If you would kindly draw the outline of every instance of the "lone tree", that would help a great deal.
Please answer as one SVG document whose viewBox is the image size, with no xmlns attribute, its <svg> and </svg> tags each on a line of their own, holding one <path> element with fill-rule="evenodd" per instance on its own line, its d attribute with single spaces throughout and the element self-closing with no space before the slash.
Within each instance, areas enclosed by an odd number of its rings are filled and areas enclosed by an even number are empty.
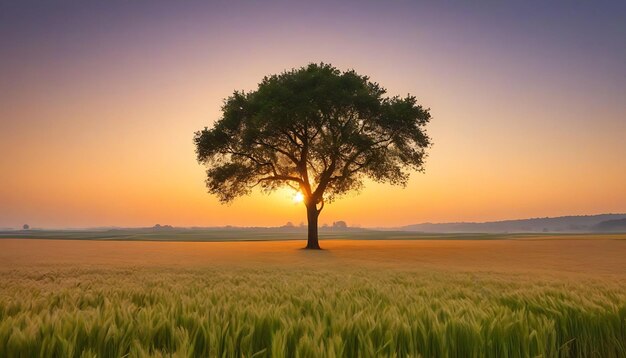
<svg viewBox="0 0 626 358">
<path fill-rule="evenodd" d="M 194 141 L 198 161 L 207 167 L 206 184 L 209 192 L 225 203 L 247 194 L 256 186 L 267 192 L 286 186 L 302 192 L 307 212 L 308 226 L 307 249 L 319 249 L 318 236 L 318 217 L 325 204 L 350 191 L 361 189 L 365 178 L 397 185 L 406 185 L 410 170 L 423 171 L 423 164 L 430 141 L 424 128 L 431 118 L 428 110 L 417 104 L 415 96 L 397 97 L 383 97 L 387 90 L 352 70 L 343 72 L 328 64 L 321 63 L 307 66 L 264 78 L 254 92 L 236 91 L 224 101 L 221 118 L 210 129 L 206 127 L 195 133 Z"/>
</svg>

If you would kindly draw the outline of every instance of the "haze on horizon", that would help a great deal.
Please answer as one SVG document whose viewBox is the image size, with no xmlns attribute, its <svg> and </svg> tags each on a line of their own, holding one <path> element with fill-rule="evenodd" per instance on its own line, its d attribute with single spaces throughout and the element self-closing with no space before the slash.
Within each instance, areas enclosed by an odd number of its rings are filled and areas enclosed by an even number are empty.
<svg viewBox="0 0 626 358">
<path fill-rule="evenodd" d="M 398 226 L 422 222 L 488 221 L 518 218 L 626 212 L 626 42 L 626 2 L 573 3 L 569 2 L 473 3 L 353 2 L 230 2 L 110 1 L 106 2 L 68 1 L 59 2 L 15 1 L 0 4 L 0 227 L 17 227 L 27 223 L 34 227 L 152 226 L 157 223 L 179 226 L 274 226 L 306 220 L 303 205 L 292 201 L 293 191 L 283 190 L 269 196 L 257 193 L 225 207 L 205 191 L 204 168 L 195 161 L 192 133 L 219 118 L 222 100 L 236 89 L 252 90 L 264 76 L 312 62 L 328 62 L 342 69 L 352 68 L 384 86 L 390 95 L 412 93 L 434 116 L 427 129 L 434 142 L 425 165 L 426 173 L 415 173 L 406 189 L 368 183 L 364 189 L 326 206 L 319 224 L 340 220 L 366 227 Z"/>
</svg>

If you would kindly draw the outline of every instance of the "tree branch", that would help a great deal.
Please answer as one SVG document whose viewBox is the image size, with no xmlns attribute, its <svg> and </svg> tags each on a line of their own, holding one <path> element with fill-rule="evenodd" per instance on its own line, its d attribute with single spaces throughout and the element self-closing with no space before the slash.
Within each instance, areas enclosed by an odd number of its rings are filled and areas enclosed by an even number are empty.
<svg viewBox="0 0 626 358">
<path fill-rule="evenodd" d="M 255 187 L 264 181 L 293 181 L 302 184 L 302 180 L 296 177 L 289 176 L 285 175 L 273 175 L 275 176 L 266 177 L 258 179 L 257 183 L 256 183 L 251 187 Z"/>
<path fill-rule="evenodd" d="M 321 199 L 321 205 L 319 209 L 316 209 L 318 213 L 319 214 L 322 210 L 324 207 L 324 201 L 322 197 Z"/>
<path fill-rule="evenodd" d="M 253 143 L 264 146 L 282 154 L 288 157 L 294 164 L 298 165 L 298 159 L 292 154 L 280 148 L 273 145 L 271 145 L 262 141 L 257 141 L 253 142 Z"/>
</svg>

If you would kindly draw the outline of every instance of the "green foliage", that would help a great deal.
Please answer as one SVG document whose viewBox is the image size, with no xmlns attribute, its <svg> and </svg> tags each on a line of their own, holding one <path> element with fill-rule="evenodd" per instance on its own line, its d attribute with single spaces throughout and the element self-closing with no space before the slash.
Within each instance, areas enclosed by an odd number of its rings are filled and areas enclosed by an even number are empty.
<svg viewBox="0 0 626 358">
<path fill-rule="evenodd" d="M 418 104 L 415 97 L 384 97 L 386 90 L 368 78 L 351 71 L 342 72 L 328 64 L 311 64 L 304 67 L 264 78 L 255 92 L 236 92 L 226 100 L 222 109 L 223 115 L 212 128 L 196 132 L 194 139 L 198 161 L 207 165 L 207 188 L 225 203 L 246 194 L 257 185 L 269 191 L 283 185 L 288 185 L 301 190 L 307 203 L 314 205 L 324 201 L 329 201 L 351 190 L 361 188 L 365 176 L 380 182 L 404 185 L 409 177 L 407 169 L 421 171 L 426 150 L 431 141 L 423 129 L 430 119 L 429 111 Z"/>
<path fill-rule="evenodd" d="M 622 282 L 609 280 L 572 281 L 547 277 L 542 278 L 488 273 L 454 273 L 359 269 L 348 267 L 308 270 L 283 267 L 260 269 L 243 268 L 179 269 L 75 269 L 58 267 L 6 271 L 0 278 L 0 357 L 139 357 L 143 356 L 280 357 L 535 357 L 626 357 L 626 291 Z"/>
</svg>

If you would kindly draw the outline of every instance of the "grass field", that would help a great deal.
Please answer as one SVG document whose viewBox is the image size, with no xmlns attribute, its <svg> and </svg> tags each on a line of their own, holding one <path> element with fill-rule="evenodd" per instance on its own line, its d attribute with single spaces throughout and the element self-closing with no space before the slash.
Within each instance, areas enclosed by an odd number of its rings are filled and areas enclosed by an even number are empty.
<svg viewBox="0 0 626 358">
<path fill-rule="evenodd" d="M 166 242 L 0 239 L 0 357 L 130 356 L 303 357 L 348 356 L 449 357 L 626 357 L 626 235 L 577 236 L 536 236 L 525 238 L 520 235 L 504 239 L 476 240 L 463 236 L 461 241 L 447 235 L 446 240 L 322 240 L 322 252 L 299 251 L 303 241 L 213 242 Z"/>
</svg>

